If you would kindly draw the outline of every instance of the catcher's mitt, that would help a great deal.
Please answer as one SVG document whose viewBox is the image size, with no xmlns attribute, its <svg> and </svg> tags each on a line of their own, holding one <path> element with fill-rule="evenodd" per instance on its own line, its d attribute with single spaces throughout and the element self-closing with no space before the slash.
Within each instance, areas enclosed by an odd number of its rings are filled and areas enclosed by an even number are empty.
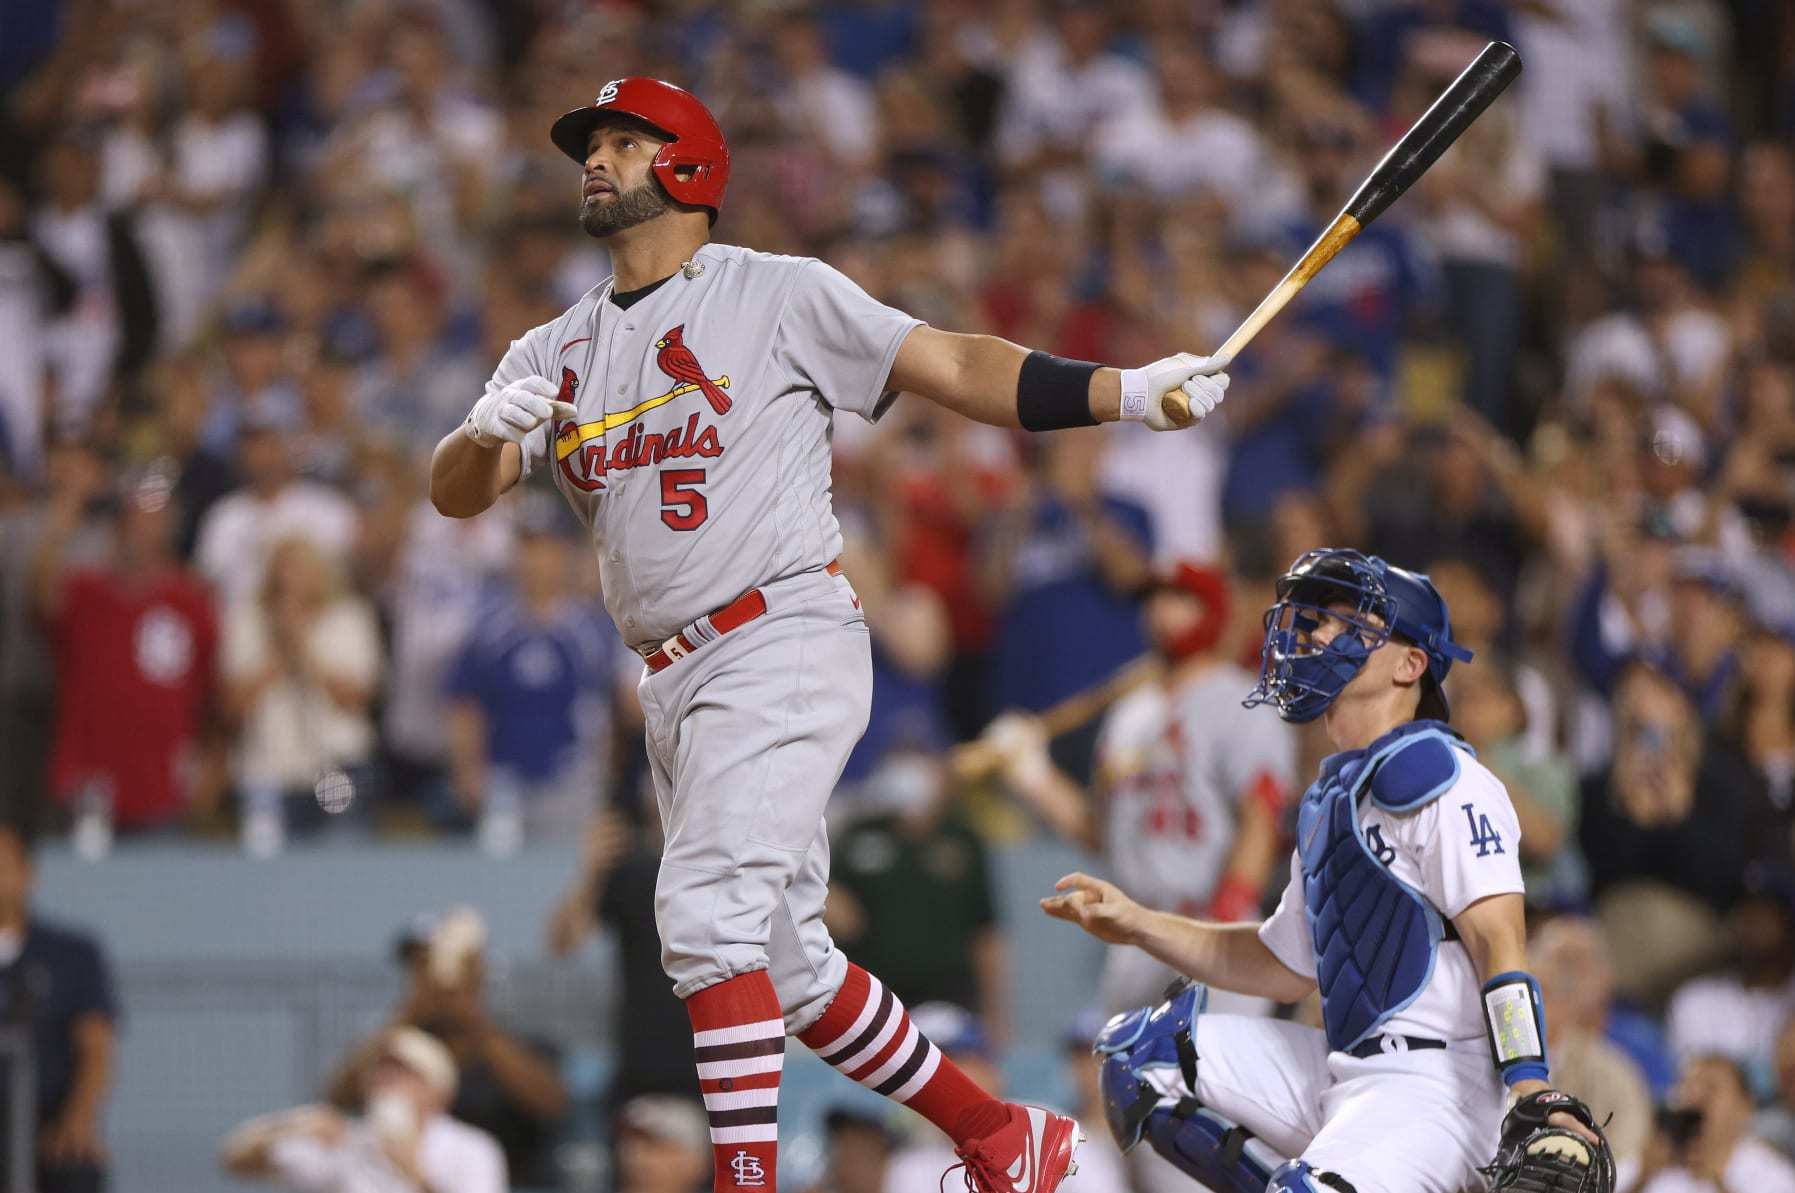
<svg viewBox="0 0 1795 1193">
<path fill-rule="evenodd" d="M 1496 1156 L 1483 1170 L 1495 1191 L 1511 1190 L 1515 1193 L 1614 1193 L 1616 1181 L 1614 1157 L 1602 1130 L 1587 1105 L 1573 1096 L 1554 1090 L 1543 1090 L 1519 1099 L 1506 1115 Z M 1591 1130 L 1600 1142 L 1593 1143 L 1573 1131 L 1548 1124 L 1550 1114 L 1564 1112 Z"/>
</svg>

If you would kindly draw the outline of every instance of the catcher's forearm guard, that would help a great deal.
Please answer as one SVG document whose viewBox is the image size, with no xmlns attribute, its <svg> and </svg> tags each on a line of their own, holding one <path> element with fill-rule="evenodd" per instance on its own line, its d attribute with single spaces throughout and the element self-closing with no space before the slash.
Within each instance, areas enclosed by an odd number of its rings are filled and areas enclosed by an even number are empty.
<svg viewBox="0 0 1795 1193">
<path fill-rule="evenodd" d="M 1500 1143 L 1494 1160 L 1481 1171 L 1490 1178 L 1493 1191 L 1511 1190 L 1515 1193 L 1614 1193 L 1616 1181 L 1615 1161 L 1602 1129 L 1585 1103 L 1557 1090 L 1543 1090 L 1519 1099 L 1504 1118 Z M 1553 1113 L 1566 1113 L 1591 1132 L 1594 1141 L 1572 1130 L 1550 1124 L 1548 1120 Z"/>
<path fill-rule="evenodd" d="M 1511 1087 L 1523 1080 L 1549 1080 L 1545 1048 L 1546 1031 L 1542 996 L 1536 978 L 1524 971 L 1508 971 L 1494 976 L 1481 987 L 1492 1060 L 1506 1084 Z"/>
</svg>

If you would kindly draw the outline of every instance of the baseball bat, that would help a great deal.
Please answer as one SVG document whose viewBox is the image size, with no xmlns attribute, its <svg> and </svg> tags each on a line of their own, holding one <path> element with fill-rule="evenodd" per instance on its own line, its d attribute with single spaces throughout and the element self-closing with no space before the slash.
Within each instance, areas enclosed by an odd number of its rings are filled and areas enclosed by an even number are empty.
<svg viewBox="0 0 1795 1193">
<path fill-rule="evenodd" d="M 1364 228 L 1410 187 L 1521 72 L 1520 54 L 1508 43 L 1491 42 L 1433 103 L 1374 168 L 1339 213 L 1290 270 L 1228 338 L 1215 355 L 1229 364 L 1279 311 Z M 1174 389 L 1161 397 L 1165 413 L 1178 426 L 1189 421 L 1188 397 Z"/>
<path fill-rule="evenodd" d="M 1044 710 L 1037 718 L 1049 740 L 1083 725 L 1102 713 L 1123 696 L 1151 681 L 1161 673 L 1162 663 L 1157 655 L 1149 653 L 1133 659 L 1101 682 L 1073 694 Z M 960 782 L 972 782 L 993 773 L 1004 764 L 1003 756 L 986 741 L 976 739 L 954 748 L 949 760 L 950 773 Z"/>
</svg>

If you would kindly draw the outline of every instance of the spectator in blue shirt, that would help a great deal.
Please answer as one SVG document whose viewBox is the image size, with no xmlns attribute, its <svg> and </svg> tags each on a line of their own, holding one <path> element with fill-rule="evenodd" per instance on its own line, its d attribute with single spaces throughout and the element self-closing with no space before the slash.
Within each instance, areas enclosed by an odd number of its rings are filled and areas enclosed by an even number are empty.
<svg viewBox="0 0 1795 1193">
<path fill-rule="evenodd" d="M 1103 679 L 1147 649 L 1139 621 L 1139 594 L 1150 578 L 1153 549 L 1150 514 L 1142 507 L 1100 491 L 1097 470 L 1102 431 L 1060 431 L 1041 443 L 1019 508 L 1006 513 L 987 557 L 987 583 L 1006 596 L 992 662 L 994 708 L 1040 710 Z M 1078 741 L 1056 743 L 1055 760 L 1074 776 L 1088 776 L 1092 735 L 1087 733 Z"/>
<path fill-rule="evenodd" d="M 526 837 L 577 834 L 602 801 L 612 716 L 626 662 L 634 666 L 597 601 L 572 591 L 572 546 L 550 519 L 521 519 L 513 578 L 477 617 L 474 632 L 449 671 L 451 781 L 461 805 L 471 814 L 498 790 L 518 800 Z"/>
<path fill-rule="evenodd" d="M 106 962 L 97 942 L 85 933 L 37 918 L 30 906 L 34 874 L 29 838 L 17 824 L 0 824 L 0 1025 L 26 1027 L 35 1067 L 37 1140 L 36 1189 L 43 1193 L 97 1193 L 106 1183 L 107 1159 L 102 1137 L 105 1105 L 111 1091 L 117 1006 Z"/>
</svg>

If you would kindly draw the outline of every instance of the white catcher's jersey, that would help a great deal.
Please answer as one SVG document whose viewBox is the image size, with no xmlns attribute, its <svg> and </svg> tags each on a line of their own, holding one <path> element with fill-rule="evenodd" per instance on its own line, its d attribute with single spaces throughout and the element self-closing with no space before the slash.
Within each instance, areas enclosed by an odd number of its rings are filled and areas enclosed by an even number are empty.
<svg viewBox="0 0 1795 1193">
<path fill-rule="evenodd" d="M 1239 666 L 1222 662 L 1169 691 L 1163 683 L 1140 688 L 1121 699 L 1105 718 L 1097 744 L 1097 776 L 1105 796 L 1105 855 L 1120 884 L 1133 899 L 1155 909 L 1196 916 L 1205 909 L 1235 841 L 1239 801 L 1256 798 L 1278 809 L 1296 792 L 1294 732 L 1267 709 L 1246 709 L 1240 701 L 1255 679 Z"/>
<path fill-rule="evenodd" d="M 594 288 L 566 313 L 516 339 L 488 383 L 488 392 L 533 373 L 560 383 L 560 397 L 577 405 L 578 418 L 537 429 L 525 444 L 525 468 L 546 466 L 594 539 L 608 611 L 628 644 L 650 648 L 750 589 L 799 573 L 821 569 L 841 552 L 841 534 L 831 506 L 831 424 L 838 409 L 874 419 L 882 410 L 889 371 L 901 342 L 920 321 L 874 300 L 842 274 L 822 262 L 707 243 L 684 270 L 624 310 L 610 301 L 611 281 Z"/>
<path fill-rule="evenodd" d="M 1363 800 L 1359 805 L 1359 831 L 1369 850 L 1383 860 L 1393 875 L 1425 897 L 1448 921 L 1484 897 L 1524 891 L 1518 852 L 1520 831 L 1514 807 L 1502 783 L 1482 763 L 1464 754 L 1458 779 L 1445 793 L 1411 814 L 1386 812 Z M 1427 983 L 1412 1003 L 1388 1019 L 1382 1032 L 1452 1040 L 1481 1040 L 1486 1033 L 1479 976 L 1463 944 L 1443 941 Z M 1292 856 L 1292 876 L 1273 915 L 1261 927 L 1258 934 L 1280 961 L 1301 975 L 1315 976 L 1315 955 L 1304 901 L 1300 857 Z"/>
</svg>

